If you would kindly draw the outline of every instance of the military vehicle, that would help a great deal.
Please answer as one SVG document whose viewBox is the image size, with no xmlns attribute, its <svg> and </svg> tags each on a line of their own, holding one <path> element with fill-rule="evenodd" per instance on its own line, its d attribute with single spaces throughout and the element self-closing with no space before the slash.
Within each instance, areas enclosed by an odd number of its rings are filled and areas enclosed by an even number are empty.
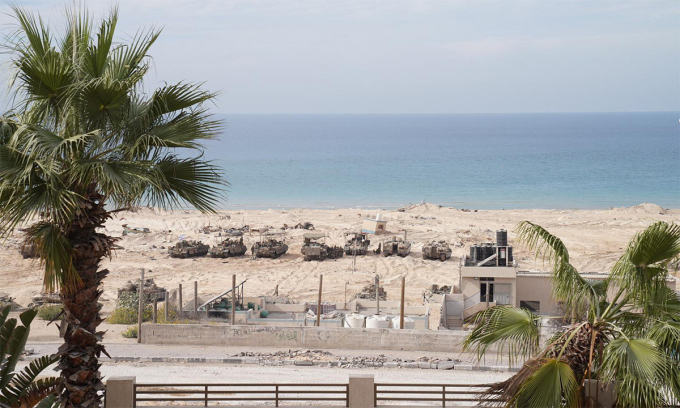
<svg viewBox="0 0 680 408">
<path fill-rule="evenodd" d="M 218 258 L 226 258 L 230 257 L 241 256 L 246 253 L 247 249 L 246 245 L 243 243 L 242 232 L 238 231 L 229 232 L 230 237 L 224 240 L 219 244 L 211 248 L 209 253 L 211 257 Z"/>
<path fill-rule="evenodd" d="M 264 233 L 260 235 L 260 241 L 255 243 L 251 248 L 252 255 L 256 258 L 277 258 L 287 252 L 288 246 L 285 242 L 285 238 L 282 233 Z M 282 237 L 277 240 L 277 236 Z"/>
<path fill-rule="evenodd" d="M 349 256 L 358 255 L 365 255 L 369 252 L 370 240 L 368 240 L 366 234 L 359 232 L 348 232 L 350 233 L 345 233 L 345 237 L 352 237 L 346 241 L 344 248 L 345 254 Z"/>
<path fill-rule="evenodd" d="M 404 238 L 398 238 L 395 236 L 393 236 L 389 239 L 383 242 L 383 246 L 382 251 L 384 257 L 390 256 L 395 254 L 403 257 L 407 256 L 410 252 L 411 247 L 411 243 L 406 240 L 406 233 L 404 233 Z"/>
<path fill-rule="evenodd" d="M 310 232 L 303 235 L 304 243 L 301 249 L 301 252 L 304 257 L 303 260 L 308 261 L 315 260 L 322 261 L 327 258 L 330 259 L 336 259 L 343 256 L 343 249 L 338 246 L 329 246 L 325 244 L 325 233 L 321 232 Z"/>
<path fill-rule="evenodd" d="M 185 258 L 205 256 L 209 251 L 210 247 L 208 245 L 204 245 L 201 241 L 187 240 L 182 240 L 175 245 L 169 248 L 168 251 L 170 257 L 177 258 Z"/>
<path fill-rule="evenodd" d="M 446 241 L 441 241 L 433 241 L 428 243 L 423 246 L 422 253 L 423 259 L 438 259 L 442 261 L 442 262 L 451 257 L 452 251 Z"/>
<path fill-rule="evenodd" d="M 153 278 L 148 278 L 150 279 L 145 279 L 143 287 L 143 293 L 148 296 L 152 299 L 154 298 L 162 302 L 165 298 L 166 289 L 162 287 L 158 287 L 155 283 Z M 127 293 L 137 293 L 139 289 L 139 281 L 136 282 L 128 281 L 123 287 L 118 289 L 118 298 L 120 299 L 122 294 Z"/>
<path fill-rule="evenodd" d="M 32 243 L 24 243 L 21 247 L 20 251 L 23 258 L 24 259 L 30 258 L 34 258 L 38 257 L 37 248 L 36 244 Z"/>
</svg>

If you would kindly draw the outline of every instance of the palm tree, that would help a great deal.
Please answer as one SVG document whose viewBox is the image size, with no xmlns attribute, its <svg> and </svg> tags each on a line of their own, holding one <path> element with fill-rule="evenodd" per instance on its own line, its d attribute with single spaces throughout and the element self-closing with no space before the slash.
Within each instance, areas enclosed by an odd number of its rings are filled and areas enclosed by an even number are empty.
<svg viewBox="0 0 680 408">
<path fill-rule="evenodd" d="M 0 235 L 6 236 L 25 220 L 39 219 L 28 230 L 26 240 L 36 243 L 44 271 L 44 285 L 47 290 L 59 290 L 64 307 L 65 336 L 58 365 L 64 384 L 61 396 L 67 407 L 99 407 L 102 387 L 99 358 L 105 351 L 101 342 L 103 333 L 99 332 L 101 283 L 109 271 L 100 268 L 101 259 L 112 256 L 113 238 L 103 233 L 102 228 L 113 213 L 139 205 L 150 205 L 171 208 L 188 205 L 204 212 L 212 212 L 223 195 L 224 181 L 213 163 L 202 158 L 202 141 L 215 137 L 222 125 L 209 114 L 206 106 L 215 96 L 195 84 L 183 83 L 162 86 L 151 93 L 144 92 L 142 80 L 150 67 L 149 49 L 159 36 L 160 30 L 139 31 L 129 43 L 113 43 L 119 15 L 116 8 L 95 27 L 87 11 L 67 10 L 64 30 L 55 31 L 39 17 L 19 7 L 13 7 L 18 29 L 6 41 L 13 69 L 12 87 L 16 107 L 0 119 Z"/>
<path fill-rule="evenodd" d="M 571 322 L 541 346 L 541 318 L 527 310 L 504 306 L 496 306 L 479 313 L 474 320 L 475 327 L 466 338 L 463 349 L 475 351 L 481 359 L 493 344 L 502 352 L 508 352 L 511 358 L 528 358 L 519 371 L 509 379 L 492 387 L 487 395 L 487 404 L 511 407 L 574 407 L 593 406 L 596 397 L 585 384 L 589 379 L 617 385 L 617 407 L 663 407 L 680 399 L 680 298 L 666 286 L 670 270 L 675 267 L 680 251 L 680 226 L 658 221 L 634 236 L 607 279 L 600 281 L 585 280 L 570 263 L 569 254 L 562 241 L 538 225 L 523 221 L 517 226 L 518 240 L 552 265 L 553 298 L 564 305 L 567 314 L 561 318 Z"/>
</svg>

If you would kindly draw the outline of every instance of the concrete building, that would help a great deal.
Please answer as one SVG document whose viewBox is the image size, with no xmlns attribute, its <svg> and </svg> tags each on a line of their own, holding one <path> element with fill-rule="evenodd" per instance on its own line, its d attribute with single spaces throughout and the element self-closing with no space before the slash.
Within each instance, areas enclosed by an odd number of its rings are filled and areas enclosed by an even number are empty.
<svg viewBox="0 0 680 408">
<path fill-rule="evenodd" d="M 363 220 L 362 227 L 362 231 L 360 232 L 378 235 L 384 233 L 387 229 L 387 221 L 380 219 L 379 213 L 377 219 L 366 218 Z"/>
<path fill-rule="evenodd" d="M 507 241 L 507 232 L 500 230 L 497 234 L 497 242 L 470 246 L 470 256 L 464 256 L 460 261 L 460 280 L 458 293 L 443 295 L 441 326 L 450 329 L 460 328 L 465 320 L 477 313 L 496 305 L 506 305 L 525 308 L 539 315 L 558 316 L 564 314 L 561 304 L 552 298 L 552 280 L 550 272 L 520 271 L 513 257 L 512 248 Z M 610 276 L 606 273 L 587 272 L 581 274 L 585 279 L 603 280 Z M 680 284 L 678 278 L 670 278 L 667 283 L 668 287 L 676 292 L 680 291 Z M 611 284 L 608 295 L 611 299 L 615 294 L 618 288 Z"/>
</svg>

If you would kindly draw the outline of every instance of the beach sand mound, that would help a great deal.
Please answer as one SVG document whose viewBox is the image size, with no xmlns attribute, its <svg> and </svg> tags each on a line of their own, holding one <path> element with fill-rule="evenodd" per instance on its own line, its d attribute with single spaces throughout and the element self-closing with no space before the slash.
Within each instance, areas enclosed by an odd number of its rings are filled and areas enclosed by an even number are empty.
<svg viewBox="0 0 680 408">
<path fill-rule="evenodd" d="M 668 212 L 663 208 L 657 204 L 649 203 L 641 204 L 629 207 L 625 207 L 613 208 L 614 211 L 643 215 L 644 214 L 656 215 L 661 214 L 665 214 Z"/>
</svg>

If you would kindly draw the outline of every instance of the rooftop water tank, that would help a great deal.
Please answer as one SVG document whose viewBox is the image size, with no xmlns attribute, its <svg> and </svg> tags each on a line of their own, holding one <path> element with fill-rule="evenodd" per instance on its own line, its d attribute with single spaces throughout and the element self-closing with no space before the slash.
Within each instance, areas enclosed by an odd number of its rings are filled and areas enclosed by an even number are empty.
<svg viewBox="0 0 680 408">
<path fill-rule="evenodd" d="M 507 231 L 503 229 L 496 231 L 496 245 L 500 247 L 508 246 Z"/>
<path fill-rule="evenodd" d="M 366 318 L 366 328 L 389 328 L 390 326 L 390 320 L 385 316 L 374 315 Z"/>
<path fill-rule="evenodd" d="M 351 314 L 346 316 L 345 317 L 345 327 L 354 328 L 364 328 L 365 316 L 360 314 Z"/>
</svg>

